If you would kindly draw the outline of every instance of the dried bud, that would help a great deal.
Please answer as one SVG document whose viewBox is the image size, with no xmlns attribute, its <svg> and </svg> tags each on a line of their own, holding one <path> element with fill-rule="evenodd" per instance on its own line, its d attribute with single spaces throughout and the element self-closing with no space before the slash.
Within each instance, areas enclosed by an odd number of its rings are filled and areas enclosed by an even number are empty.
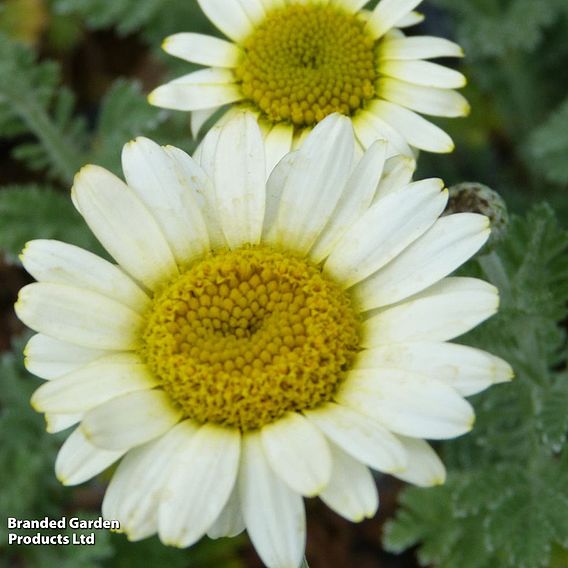
<svg viewBox="0 0 568 568">
<path fill-rule="evenodd" d="M 449 201 L 444 215 L 462 212 L 470 212 L 483 214 L 490 218 L 491 226 L 491 236 L 483 251 L 490 252 L 497 243 L 502 240 L 507 231 L 509 220 L 508 210 L 504 200 L 498 193 L 487 186 L 476 182 L 465 182 L 453 186 L 449 188 Z"/>
</svg>

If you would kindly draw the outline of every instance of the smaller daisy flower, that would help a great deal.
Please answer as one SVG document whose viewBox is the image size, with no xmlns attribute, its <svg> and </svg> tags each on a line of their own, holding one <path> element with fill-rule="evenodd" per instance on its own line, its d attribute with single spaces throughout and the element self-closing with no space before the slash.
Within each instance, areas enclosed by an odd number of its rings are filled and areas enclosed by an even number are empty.
<svg viewBox="0 0 568 568">
<path fill-rule="evenodd" d="M 162 47 L 170 54 L 191 62 L 210 67 L 186 75 L 156 89 L 149 96 L 150 103 L 162 107 L 192 112 L 192 127 L 195 136 L 207 119 L 224 105 L 244 106 L 256 113 L 265 134 L 270 155 L 275 157 L 269 169 L 310 129 L 331 113 L 338 112 L 351 118 L 359 144 L 366 149 L 379 138 L 389 140 L 389 152 L 412 155 L 414 148 L 439 153 L 452 152 L 454 145 L 449 135 L 416 113 L 436 116 L 459 117 L 469 114 L 469 104 L 456 90 L 467 82 L 461 73 L 427 60 L 439 57 L 460 57 L 464 54 L 459 46 L 445 39 L 426 36 L 406 37 L 401 29 L 422 21 L 422 16 L 412 11 L 422 0 L 381 0 L 372 12 L 363 10 L 365 0 L 199 0 L 200 6 L 213 23 L 230 41 L 196 33 L 179 33 L 166 39 Z"/>
<path fill-rule="evenodd" d="M 442 217 L 448 195 L 439 179 L 411 183 L 408 158 L 386 158 L 386 142 L 375 142 L 359 161 L 350 120 L 337 114 L 327 117 L 308 135 L 300 150 L 284 157 L 265 182 L 265 147 L 255 118 L 243 113 L 206 136 L 198 163 L 177 148 L 162 147 L 142 137 L 124 147 L 123 166 L 127 184 L 100 167 L 88 166 L 77 175 L 72 194 L 76 207 L 117 265 L 61 241 L 30 241 L 22 254 L 23 265 L 39 282 L 23 287 L 15 309 L 20 319 L 37 332 L 25 349 L 27 369 L 47 380 L 32 396 L 33 407 L 45 413 L 50 433 L 73 427 L 54 464 L 58 478 L 68 486 L 86 481 L 120 459 L 103 500 L 103 516 L 118 520 L 131 541 L 157 534 L 165 544 L 186 548 L 204 537 L 234 536 L 246 529 L 263 562 L 270 568 L 297 568 L 304 552 L 306 532 L 303 496 L 317 496 L 344 518 L 357 522 L 374 515 L 380 502 L 370 467 L 422 486 L 443 483 L 446 471 L 426 439 L 453 438 L 472 429 L 474 412 L 464 397 L 511 378 L 511 369 L 504 361 L 482 351 L 448 342 L 495 313 L 499 299 L 495 287 L 474 278 L 447 277 L 484 244 L 490 232 L 486 216 L 464 213 Z"/>
</svg>

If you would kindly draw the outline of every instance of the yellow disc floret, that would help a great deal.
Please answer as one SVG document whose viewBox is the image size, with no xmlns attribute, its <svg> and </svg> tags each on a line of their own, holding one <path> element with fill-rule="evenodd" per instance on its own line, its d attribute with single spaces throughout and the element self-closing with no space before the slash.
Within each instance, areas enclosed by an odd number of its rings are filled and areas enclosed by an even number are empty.
<svg viewBox="0 0 568 568">
<path fill-rule="evenodd" d="M 365 24 L 360 18 L 331 5 L 313 4 L 292 4 L 283 8 L 272 10 L 243 43 L 245 56 L 236 70 L 236 75 L 246 98 L 251 101 L 273 122 L 289 121 L 298 126 L 310 126 L 320 121 L 326 116 L 335 112 L 351 115 L 374 97 L 376 76 L 375 65 L 375 42 L 365 29 Z"/>
<path fill-rule="evenodd" d="M 358 350 L 359 338 L 359 322 L 346 293 L 321 273 L 319 268 L 300 258 L 259 246 L 217 253 L 198 262 L 156 296 L 152 305 L 143 338 L 142 354 L 150 368 L 160 380 L 163 388 L 183 411 L 184 415 L 201 423 L 213 423 L 250 430 L 271 422 L 288 412 L 312 408 L 331 400 Z"/>
</svg>

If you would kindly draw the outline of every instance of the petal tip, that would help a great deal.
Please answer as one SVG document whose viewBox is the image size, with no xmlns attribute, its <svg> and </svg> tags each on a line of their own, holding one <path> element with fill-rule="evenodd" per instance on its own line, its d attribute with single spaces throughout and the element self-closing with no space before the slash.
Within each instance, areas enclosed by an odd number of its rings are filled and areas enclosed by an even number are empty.
<svg viewBox="0 0 568 568">
<path fill-rule="evenodd" d="M 39 404 L 35 393 L 31 397 L 30 401 L 30 405 L 34 411 L 39 413 L 43 412 L 40 402 Z"/>
<path fill-rule="evenodd" d="M 445 484 L 446 480 L 446 476 L 444 475 L 445 476 L 440 476 L 433 478 L 431 483 L 433 487 L 434 486 L 441 486 Z"/>
<path fill-rule="evenodd" d="M 507 363 L 503 361 L 502 362 L 495 364 L 492 370 L 493 379 L 495 384 L 510 382 L 516 378 L 516 374 L 512 366 Z"/>
<path fill-rule="evenodd" d="M 56 478 L 62 485 L 66 486 L 70 485 L 69 480 L 63 476 L 59 473 L 56 472 L 55 475 Z"/>
<path fill-rule="evenodd" d="M 22 263 L 24 262 L 24 258 L 29 251 L 30 246 L 31 246 L 34 241 L 32 239 L 31 241 L 27 241 L 18 256 L 18 257 Z"/>
<path fill-rule="evenodd" d="M 22 316 L 22 311 L 25 303 L 24 294 L 24 289 L 21 289 L 19 293 L 18 294 L 17 299 L 14 305 L 14 310 L 18 318 L 22 321 L 23 321 Z"/>
<path fill-rule="evenodd" d="M 146 98 L 147 98 L 147 102 L 151 105 L 155 106 L 159 106 L 156 99 L 157 99 L 156 92 L 158 91 L 159 87 L 155 89 L 148 94 Z"/>
</svg>

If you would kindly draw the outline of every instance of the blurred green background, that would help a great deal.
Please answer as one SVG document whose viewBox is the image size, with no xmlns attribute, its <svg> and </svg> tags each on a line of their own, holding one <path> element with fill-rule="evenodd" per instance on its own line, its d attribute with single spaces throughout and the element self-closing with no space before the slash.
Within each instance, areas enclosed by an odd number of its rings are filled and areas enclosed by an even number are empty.
<svg viewBox="0 0 568 568">
<path fill-rule="evenodd" d="M 466 59 L 458 64 L 470 81 L 465 93 L 474 108 L 468 119 L 435 120 L 455 138 L 457 149 L 452 156 L 421 154 L 417 177 L 443 177 L 449 186 L 465 181 L 487 183 L 504 197 L 513 217 L 507 234 L 495 250 L 479 256 L 464 271 L 487 278 L 500 288 L 503 308 L 500 315 L 463 340 L 509 359 L 518 374 L 514 385 L 500 386 L 473 399 L 479 419 L 473 435 L 437 446 L 450 470 L 447 486 L 433 490 L 406 489 L 389 477 L 378 478 L 382 506 L 376 518 L 359 525 L 349 524 L 310 499 L 307 557 L 312 568 L 413 568 L 419 565 L 447 568 L 568 568 L 568 460 L 564 449 L 568 424 L 568 379 L 566 371 L 566 328 L 568 313 L 568 2 L 564 0 L 429 0 L 420 7 L 428 18 L 409 33 L 441 36 L 456 40 L 466 49 Z M 20 353 L 26 335 L 11 309 L 18 289 L 30 280 L 18 265 L 17 254 L 30 238 L 57 238 L 98 251 L 67 196 L 74 173 L 85 163 L 97 163 L 120 174 L 120 149 L 127 140 L 142 134 L 192 152 L 197 142 L 190 138 L 188 115 L 149 107 L 144 94 L 166 80 L 191 71 L 191 65 L 165 55 L 159 48 L 164 36 L 181 31 L 215 33 L 194 0 L 2 0 L 0 12 L 0 515 L 27 518 L 71 516 L 98 517 L 105 476 L 76 488 L 61 488 L 53 473 L 55 454 L 64 436 L 47 436 L 42 418 L 31 410 L 28 397 L 40 383 L 23 370 Z M 243 568 L 262 566 L 245 537 L 215 542 L 207 540 L 186 552 L 167 548 L 154 539 L 131 545 L 121 536 L 98 531 L 96 547 L 7 547 L 4 519 L 0 521 L 0 567 L 93 567 L 126 568 L 144 566 Z"/>
</svg>

